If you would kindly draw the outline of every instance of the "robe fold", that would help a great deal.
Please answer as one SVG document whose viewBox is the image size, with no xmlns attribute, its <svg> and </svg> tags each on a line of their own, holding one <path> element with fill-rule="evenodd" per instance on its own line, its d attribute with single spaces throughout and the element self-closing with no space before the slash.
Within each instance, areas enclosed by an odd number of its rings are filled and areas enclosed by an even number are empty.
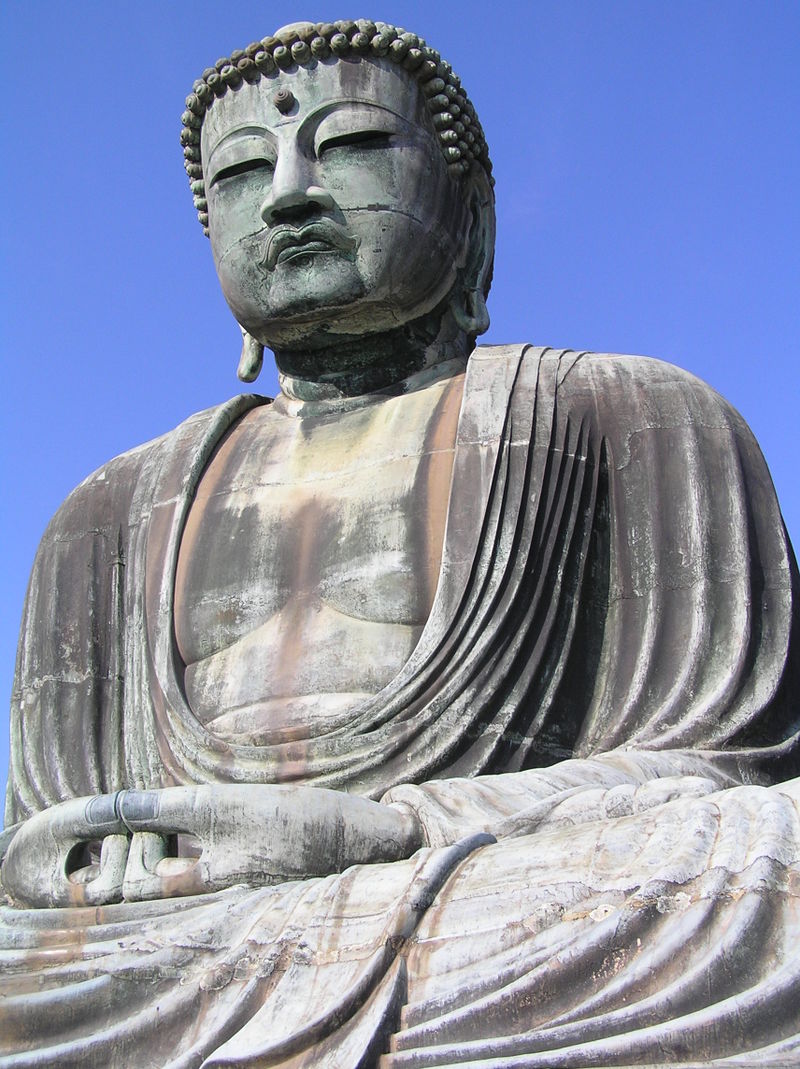
<svg viewBox="0 0 800 1069">
<path fill-rule="evenodd" d="M 350 725 L 309 738 L 246 746 L 218 739 L 195 718 L 186 698 L 173 629 L 174 578 L 182 531 L 200 475 L 226 431 L 263 397 L 245 396 L 193 417 L 169 434 L 111 462 L 76 489 L 50 524 L 38 552 L 25 607 L 13 700 L 9 824 L 69 798 L 111 791 L 210 782 L 293 783 L 338 788 L 416 810 L 430 846 L 405 862 L 352 868 L 341 875 L 269 888 L 234 887 L 220 894 L 86 910 L 2 910 L 0 1065 L 167 1066 L 447 1066 L 784 1065 L 800 1061 L 799 794 L 800 735 L 797 570 L 765 463 L 745 423 L 715 392 L 684 371 L 651 359 L 517 347 L 479 347 L 469 361 L 458 428 L 439 582 L 429 618 L 410 660 L 381 692 L 353 709 Z"/>
</svg>

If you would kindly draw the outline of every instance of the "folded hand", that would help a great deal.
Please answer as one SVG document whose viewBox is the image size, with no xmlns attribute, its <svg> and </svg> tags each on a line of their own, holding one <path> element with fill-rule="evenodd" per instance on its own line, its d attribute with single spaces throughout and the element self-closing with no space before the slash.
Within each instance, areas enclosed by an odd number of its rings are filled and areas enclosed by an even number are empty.
<svg viewBox="0 0 800 1069">
<path fill-rule="evenodd" d="M 404 807 L 396 808 L 340 792 L 313 787 L 217 784 L 146 791 L 127 791 L 64 802 L 30 818 L 16 833 L 2 866 L 2 883 L 12 897 L 30 906 L 98 905 L 124 899 L 129 901 L 215 892 L 237 883 L 270 884 L 339 872 L 351 865 L 393 861 L 410 856 L 422 843 L 421 829 L 413 814 Z M 176 857 L 173 845 L 178 835 L 188 835 L 199 841 L 199 857 Z M 80 864 L 89 842 L 100 843 L 100 864 Z"/>
</svg>

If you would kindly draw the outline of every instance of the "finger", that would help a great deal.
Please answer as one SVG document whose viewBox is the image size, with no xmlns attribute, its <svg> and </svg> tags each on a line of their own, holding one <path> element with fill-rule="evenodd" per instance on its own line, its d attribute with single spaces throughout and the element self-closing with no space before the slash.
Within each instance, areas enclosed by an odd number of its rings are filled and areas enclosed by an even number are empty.
<svg viewBox="0 0 800 1069">
<path fill-rule="evenodd" d="M 120 817 L 130 832 L 151 832 L 167 835 L 182 832 L 193 832 L 198 821 L 197 803 L 198 797 L 198 787 L 178 787 L 156 790 L 138 791 L 134 790 L 121 792 L 118 802 L 118 809 Z"/>
<path fill-rule="evenodd" d="M 212 875 L 204 858 L 177 858 L 169 855 L 166 836 L 151 832 L 135 832 L 133 837 L 124 876 L 123 895 L 125 901 L 143 901 L 202 894 L 222 889 L 230 884 L 227 873 Z"/>
<path fill-rule="evenodd" d="M 2 867 L 2 882 L 9 894 L 20 901 L 37 907 L 78 905 L 91 901 L 91 892 L 87 890 L 95 880 L 83 884 L 68 879 L 74 868 L 70 856 L 80 844 L 116 835 L 127 836 L 127 832 L 116 811 L 116 795 L 103 795 L 71 800 L 52 807 L 28 819 L 18 830 L 9 848 Z M 103 884 L 99 884 L 96 892 L 105 895 Z"/>
</svg>

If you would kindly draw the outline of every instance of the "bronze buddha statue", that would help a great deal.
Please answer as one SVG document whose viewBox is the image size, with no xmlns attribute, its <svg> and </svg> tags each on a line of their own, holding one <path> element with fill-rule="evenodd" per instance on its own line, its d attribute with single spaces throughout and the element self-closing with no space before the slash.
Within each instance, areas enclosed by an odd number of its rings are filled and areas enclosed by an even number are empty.
<svg viewBox="0 0 800 1069">
<path fill-rule="evenodd" d="M 2 919 L 9 1065 L 362 1067 L 784 1064 L 799 1055 L 796 866 L 800 850 L 798 573 L 764 461 L 745 423 L 716 393 L 688 373 L 652 359 L 512 345 L 481 347 L 494 249 L 494 196 L 483 130 L 457 75 L 427 43 L 386 23 L 294 23 L 206 70 L 187 100 L 183 135 L 187 172 L 227 302 L 242 329 L 241 377 L 256 378 L 264 346 L 274 350 L 282 388 L 274 401 L 247 393 L 112 461 L 79 485 L 54 518 L 39 548 L 23 620 L 14 700 Z"/>
</svg>

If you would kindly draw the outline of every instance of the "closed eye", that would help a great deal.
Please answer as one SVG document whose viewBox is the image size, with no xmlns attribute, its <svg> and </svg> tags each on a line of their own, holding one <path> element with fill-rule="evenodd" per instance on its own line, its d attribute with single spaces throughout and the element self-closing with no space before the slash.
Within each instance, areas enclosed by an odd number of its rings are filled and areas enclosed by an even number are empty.
<svg viewBox="0 0 800 1069">
<path fill-rule="evenodd" d="M 215 174 L 210 184 L 214 185 L 221 181 L 246 173 L 259 170 L 273 170 L 273 164 L 265 158 L 255 157 L 231 165 L 222 169 Z"/>
<path fill-rule="evenodd" d="M 361 131 L 351 131 L 326 138 L 320 145 L 318 149 L 318 156 L 326 151 L 334 148 L 356 146 L 361 149 L 383 148 L 389 146 L 391 135 L 388 131 L 381 130 L 365 130 Z"/>
</svg>

